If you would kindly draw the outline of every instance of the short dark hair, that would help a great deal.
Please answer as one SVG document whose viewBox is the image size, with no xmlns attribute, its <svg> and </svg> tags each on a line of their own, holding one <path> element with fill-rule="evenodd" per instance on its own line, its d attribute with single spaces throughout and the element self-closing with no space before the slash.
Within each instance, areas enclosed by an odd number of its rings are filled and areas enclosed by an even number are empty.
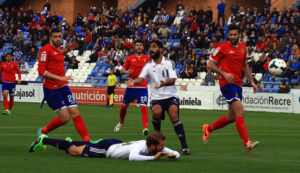
<svg viewBox="0 0 300 173">
<path fill-rule="evenodd" d="M 6 57 L 10 55 L 10 56 L 14 56 L 13 55 L 12 53 L 6 53 L 5 56 Z"/>
<path fill-rule="evenodd" d="M 148 147 L 152 145 L 157 145 L 159 144 L 159 140 L 164 140 L 166 139 L 165 135 L 164 135 L 160 132 L 156 132 L 149 134 L 146 140 L 146 144 Z"/>
<path fill-rule="evenodd" d="M 136 39 L 134 42 L 134 46 L 136 43 L 141 43 L 144 47 L 144 41 L 140 39 Z"/>
<path fill-rule="evenodd" d="M 57 33 L 62 31 L 58 28 L 56 27 L 52 29 L 51 28 L 50 35 L 51 37 L 52 35 L 52 33 Z"/>
<path fill-rule="evenodd" d="M 240 32 L 240 27 L 239 26 L 234 24 L 230 24 L 228 27 L 228 31 L 233 30 L 237 30 L 239 34 Z"/>
<path fill-rule="evenodd" d="M 153 43 L 157 44 L 159 48 L 163 48 L 163 44 L 160 40 L 156 39 L 152 39 L 154 40 L 151 40 L 149 45 L 153 44 Z"/>
</svg>

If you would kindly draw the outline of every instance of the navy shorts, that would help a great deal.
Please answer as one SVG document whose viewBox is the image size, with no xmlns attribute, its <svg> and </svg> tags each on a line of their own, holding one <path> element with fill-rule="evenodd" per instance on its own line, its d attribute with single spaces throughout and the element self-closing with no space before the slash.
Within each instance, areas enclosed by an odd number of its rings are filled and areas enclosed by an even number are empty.
<svg viewBox="0 0 300 173">
<path fill-rule="evenodd" d="M 222 87 L 221 88 L 222 95 L 224 96 L 228 104 L 231 105 L 234 101 L 238 100 L 242 101 L 242 88 L 240 86 L 233 84 L 228 84 Z"/>
<path fill-rule="evenodd" d="M 165 111 L 169 111 L 168 110 L 171 105 L 176 105 L 178 108 L 178 114 L 179 112 L 179 98 L 173 97 L 169 98 L 160 100 L 153 100 L 152 99 L 151 104 L 150 106 L 152 110 L 152 107 L 156 105 L 160 105 L 162 109 L 162 113 L 161 118 L 163 121 L 165 118 Z M 179 113 L 178 116 L 179 118 Z"/>
<path fill-rule="evenodd" d="M 127 88 L 125 92 L 123 100 L 123 104 L 127 105 L 128 104 L 134 101 L 135 100 L 137 100 L 137 105 L 146 105 L 147 107 L 148 101 L 148 92 L 147 88 Z"/>
<path fill-rule="evenodd" d="M 90 144 L 86 144 L 85 148 L 84 148 L 82 153 L 82 157 L 106 157 L 106 153 L 110 146 L 111 146 L 115 144 L 123 143 L 123 141 L 116 139 L 105 139 L 95 144 L 89 143 Z"/>
<path fill-rule="evenodd" d="M 8 91 L 10 95 L 15 95 L 16 82 L 15 84 L 15 82 L 9 83 L 11 82 L 2 82 L 2 93 L 4 91 Z"/>
<path fill-rule="evenodd" d="M 56 112 L 67 107 L 72 107 L 77 106 L 76 100 L 75 99 L 71 92 L 70 88 L 68 86 L 64 86 L 64 87 L 57 89 L 49 89 L 44 87 L 44 98 L 47 103 L 51 109 L 52 109 Z"/>
</svg>

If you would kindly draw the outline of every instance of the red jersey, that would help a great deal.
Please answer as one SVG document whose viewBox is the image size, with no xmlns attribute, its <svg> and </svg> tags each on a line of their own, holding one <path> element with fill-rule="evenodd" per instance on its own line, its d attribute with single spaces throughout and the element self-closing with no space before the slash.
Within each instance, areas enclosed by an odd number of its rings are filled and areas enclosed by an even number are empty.
<svg viewBox="0 0 300 173">
<path fill-rule="evenodd" d="M 234 84 L 239 85 L 237 86 L 242 86 L 243 71 L 244 63 L 247 63 L 246 52 L 246 47 L 240 43 L 238 43 L 237 47 L 233 46 L 229 41 L 227 41 L 217 47 L 215 51 L 210 57 L 210 59 L 216 62 L 218 62 L 218 68 L 225 72 L 230 73 L 234 76 Z M 221 87 L 229 83 L 227 81 L 223 76 L 219 75 L 218 74 L 220 88 Z"/>
<path fill-rule="evenodd" d="M 58 49 L 53 46 L 49 43 L 42 48 L 39 53 L 38 72 L 40 76 L 44 76 L 45 72 L 49 72 L 52 74 L 59 76 L 65 76 L 64 57 L 64 56 L 60 46 L 59 49 Z M 68 82 L 66 81 L 60 81 L 48 78 L 44 78 L 43 82 L 43 86 L 46 88 L 51 89 L 58 89 L 68 84 Z"/>
<path fill-rule="evenodd" d="M 142 54 L 141 57 L 137 57 L 136 55 L 132 55 L 127 57 L 124 66 L 123 64 L 123 69 L 129 70 L 127 69 L 133 70 L 133 72 L 129 77 L 133 79 L 137 78 L 140 74 L 144 65 L 152 59 L 149 56 Z M 147 88 L 147 79 L 144 79 L 141 84 L 138 85 L 134 85 L 134 87 L 138 87 Z"/>
<path fill-rule="evenodd" d="M 18 67 L 17 63 L 16 63 L 12 61 L 10 63 L 6 62 L 4 62 L 1 64 L 0 71 L 0 75 L 2 75 L 2 81 L 7 82 L 16 82 L 16 77 L 15 75 L 17 71 L 18 75 L 18 79 L 21 80 L 21 73 L 19 68 Z"/>
</svg>

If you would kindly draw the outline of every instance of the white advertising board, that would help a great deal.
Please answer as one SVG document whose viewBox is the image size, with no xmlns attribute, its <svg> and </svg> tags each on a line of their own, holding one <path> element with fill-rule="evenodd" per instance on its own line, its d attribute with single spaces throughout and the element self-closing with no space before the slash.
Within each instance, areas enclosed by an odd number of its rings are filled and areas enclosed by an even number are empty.
<svg viewBox="0 0 300 173">
<path fill-rule="evenodd" d="M 293 96 L 289 94 L 284 94 L 264 93 L 255 93 L 243 92 L 243 105 L 246 111 L 256 111 L 277 112 L 283 112 L 290 113 L 294 112 Z M 214 109 L 220 110 L 224 110 L 228 109 L 228 106 L 226 102 L 224 97 L 222 96 L 220 91 L 215 91 L 214 94 Z"/>
</svg>

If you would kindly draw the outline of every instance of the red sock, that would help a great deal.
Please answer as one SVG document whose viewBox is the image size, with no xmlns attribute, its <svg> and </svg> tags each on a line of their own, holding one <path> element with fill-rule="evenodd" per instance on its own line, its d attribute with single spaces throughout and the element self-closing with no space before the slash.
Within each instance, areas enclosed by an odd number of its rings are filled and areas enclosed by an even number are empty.
<svg viewBox="0 0 300 173">
<path fill-rule="evenodd" d="M 235 119 L 236 125 L 236 127 L 239 133 L 245 147 L 247 146 L 247 142 L 249 141 L 249 138 L 246 126 L 244 121 L 244 117 L 236 117 Z"/>
<path fill-rule="evenodd" d="M 82 137 L 83 141 L 90 141 L 90 140 L 87 129 L 81 116 L 82 115 L 79 115 L 75 117 L 74 116 L 73 120 L 75 127 L 77 131 L 80 135 Z"/>
<path fill-rule="evenodd" d="M 12 97 L 10 97 L 9 104 L 9 110 L 11 110 L 14 104 L 14 98 Z"/>
<path fill-rule="evenodd" d="M 211 132 L 211 131 L 216 130 L 225 126 L 229 124 L 230 123 L 227 118 L 228 118 L 228 115 L 223 115 L 225 116 L 220 117 L 217 121 L 213 123 L 208 126 L 208 131 Z"/>
<path fill-rule="evenodd" d="M 3 102 L 4 108 L 5 110 L 9 110 L 9 106 L 8 99 L 7 97 L 3 97 Z"/>
<path fill-rule="evenodd" d="M 123 124 L 125 123 L 125 118 L 127 110 L 126 106 L 124 105 L 122 105 L 120 111 L 120 123 Z"/>
<path fill-rule="evenodd" d="M 57 118 L 52 119 L 50 123 L 41 130 L 42 133 L 45 134 L 46 134 L 51 131 L 59 127 L 64 124 L 66 123 L 62 121 L 60 117 L 55 117 Z"/>
<path fill-rule="evenodd" d="M 142 117 L 143 129 L 148 128 L 148 120 L 149 122 L 148 113 L 147 106 L 141 106 Z"/>
</svg>

